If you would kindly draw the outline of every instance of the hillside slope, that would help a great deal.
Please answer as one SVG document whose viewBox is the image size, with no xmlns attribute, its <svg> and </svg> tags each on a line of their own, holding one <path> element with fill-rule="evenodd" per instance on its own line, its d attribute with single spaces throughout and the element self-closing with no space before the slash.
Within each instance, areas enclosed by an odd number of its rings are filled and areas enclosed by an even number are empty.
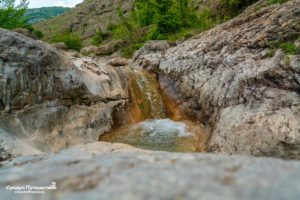
<svg viewBox="0 0 300 200">
<path fill-rule="evenodd" d="M 70 8 L 62 7 L 44 7 L 40 8 L 28 9 L 26 15 L 28 17 L 28 21 L 30 24 L 34 24 L 43 21 L 48 20 L 54 17 L 62 14 L 70 10 Z"/>
<path fill-rule="evenodd" d="M 118 18 L 118 7 L 120 6 L 125 14 L 132 9 L 133 1 L 131 0 L 85 0 L 84 2 L 78 5 L 69 12 L 65 13 L 62 15 L 47 21 L 44 21 L 33 26 L 37 29 L 43 32 L 46 40 L 50 38 L 58 32 L 71 31 L 80 34 L 83 40 L 86 40 L 92 37 L 98 29 L 106 30 L 109 23 L 115 23 Z"/>
</svg>

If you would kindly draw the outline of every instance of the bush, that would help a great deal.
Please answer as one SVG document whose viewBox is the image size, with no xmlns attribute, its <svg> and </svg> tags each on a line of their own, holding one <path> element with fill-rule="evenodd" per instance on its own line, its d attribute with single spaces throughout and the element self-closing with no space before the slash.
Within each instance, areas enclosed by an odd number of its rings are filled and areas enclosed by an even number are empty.
<svg viewBox="0 0 300 200">
<path fill-rule="evenodd" d="M 101 44 L 104 40 L 108 38 L 110 36 L 106 33 L 104 33 L 101 29 L 99 30 L 98 30 L 92 40 L 92 43 L 97 46 Z"/>
<path fill-rule="evenodd" d="M 52 39 L 52 42 L 61 42 L 65 43 L 65 44 L 68 48 L 79 52 L 82 47 L 82 43 L 79 35 L 73 33 L 67 32 L 64 33 L 59 34 L 55 35 Z"/>
<path fill-rule="evenodd" d="M 119 7 L 119 18 L 120 22 L 117 24 L 111 24 L 106 28 L 112 32 L 113 39 L 121 39 L 127 42 L 128 46 L 123 49 L 123 52 L 126 57 L 130 57 L 133 52 L 142 46 L 147 40 L 155 40 L 168 39 L 170 35 L 180 35 L 179 33 L 185 30 L 199 25 L 199 19 L 195 9 L 192 5 L 190 0 L 135 0 L 135 9 L 129 17 L 125 18 L 121 9 Z"/>
<path fill-rule="evenodd" d="M 231 18 L 237 15 L 245 8 L 258 0 L 219 0 L 220 2 L 221 8 L 219 14 L 219 16 L 226 19 L 227 18 Z"/>
<path fill-rule="evenodd" d="M 189 28 L 195 26 L 198 22 L 196 11 L 192 4 L 190 0 L 148 0 L 150 1 L 144 0 L 136 0 L 135 2 L 136 8 L 134 14 L 136 17 L 136 21 L 142 28 L 143 26 L 156 25 L 157 27 L 157 31 L 161 34 L 166 35 L 174 33 L 177 33 L 184 28 Z"/>
<path fill-rule="evenodd" d="M 37 30 L 33 30 L 32 32 L 34 36 L 35 36 L 40 39 L 41 39 L 45 36 L 44 35 L 41 31 Z"/>
</svg>

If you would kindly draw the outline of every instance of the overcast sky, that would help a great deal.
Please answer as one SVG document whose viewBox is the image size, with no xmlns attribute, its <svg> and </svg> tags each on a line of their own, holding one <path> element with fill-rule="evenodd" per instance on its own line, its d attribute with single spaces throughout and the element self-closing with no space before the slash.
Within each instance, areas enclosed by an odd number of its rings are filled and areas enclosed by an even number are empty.
<svg viewBox="0 0 300 200">
<path fill-rule="evenodd" d="M 73 7 L 77 4 L 83 2 L 83 0 L 29 0 L 29 8 L 37 8 L 41 7 L 58 6 L 69 7 Z"/>
</svg>

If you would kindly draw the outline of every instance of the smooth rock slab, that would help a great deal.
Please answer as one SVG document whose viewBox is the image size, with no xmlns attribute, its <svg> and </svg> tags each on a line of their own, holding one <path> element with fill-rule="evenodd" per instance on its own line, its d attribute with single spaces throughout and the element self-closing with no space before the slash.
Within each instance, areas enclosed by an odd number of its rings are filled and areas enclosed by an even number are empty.
<svg viewBox="0 0 300 200">
<path fill-rule="evenodd" d="M 105 199 L 117 200 L 124 199 L 132 200 L 149 199 L 157 200 L 174 199 L 203 199 L 208 200 L 231 199 L 256 200 L 263 199 L 282 200 L 286 199 L 293 200 L 299 199 L 300 193 L 300 161 L 287 161 L 270 158 L 259 158 L 239 156 L 228 156 L 212 154 L 193 154 L 153 152 L 136 149 L 128 145 L 104 143 L 93 143 L 88 145 L 71 148 L 57 154 L 22 157 L 16 158 L 11 161 L 5 161 L 0 169 L 0 191 L 2 199 Z M 31 194 L 25 195 L 18 195 L 4 189 L 8 185 L 50 185 L 55 180 L 58 190 L 48 191 L 42 195 Z"/>
</svg>

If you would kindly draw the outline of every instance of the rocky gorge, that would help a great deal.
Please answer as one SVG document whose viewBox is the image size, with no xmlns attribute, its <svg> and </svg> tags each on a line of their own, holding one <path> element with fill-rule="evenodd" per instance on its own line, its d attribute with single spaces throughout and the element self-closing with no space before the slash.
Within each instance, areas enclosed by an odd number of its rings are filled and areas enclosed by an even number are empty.
<svg viewBox="0 0 300 200">
<path fill-rule="evenodd" d="M 163 41 L 151 41 L 138 50 L 131 60 L 110 56 L 84 56 L 77 52 L 61 50 L 38 40 L 0 28 L 0 178 L 1 196 L 5 199 L 105 199 L 289 199 L 298 199 L 300 195 L 300 99 L 300 53 L 288 51 L 283 44 L 290 43 L 300 48 L 300 0 L 291 0 L 281 4 L 266 5 L 261 0 L 247 9 L 239 16 L 185 41 L 174 43 Z M 18 196 L 6 186 L 39 185 L 51 185 L 56 184 L 56 190 L 29 196 Z M 279 37 L 282 44 L 273 43 Z"/>
</svg>

